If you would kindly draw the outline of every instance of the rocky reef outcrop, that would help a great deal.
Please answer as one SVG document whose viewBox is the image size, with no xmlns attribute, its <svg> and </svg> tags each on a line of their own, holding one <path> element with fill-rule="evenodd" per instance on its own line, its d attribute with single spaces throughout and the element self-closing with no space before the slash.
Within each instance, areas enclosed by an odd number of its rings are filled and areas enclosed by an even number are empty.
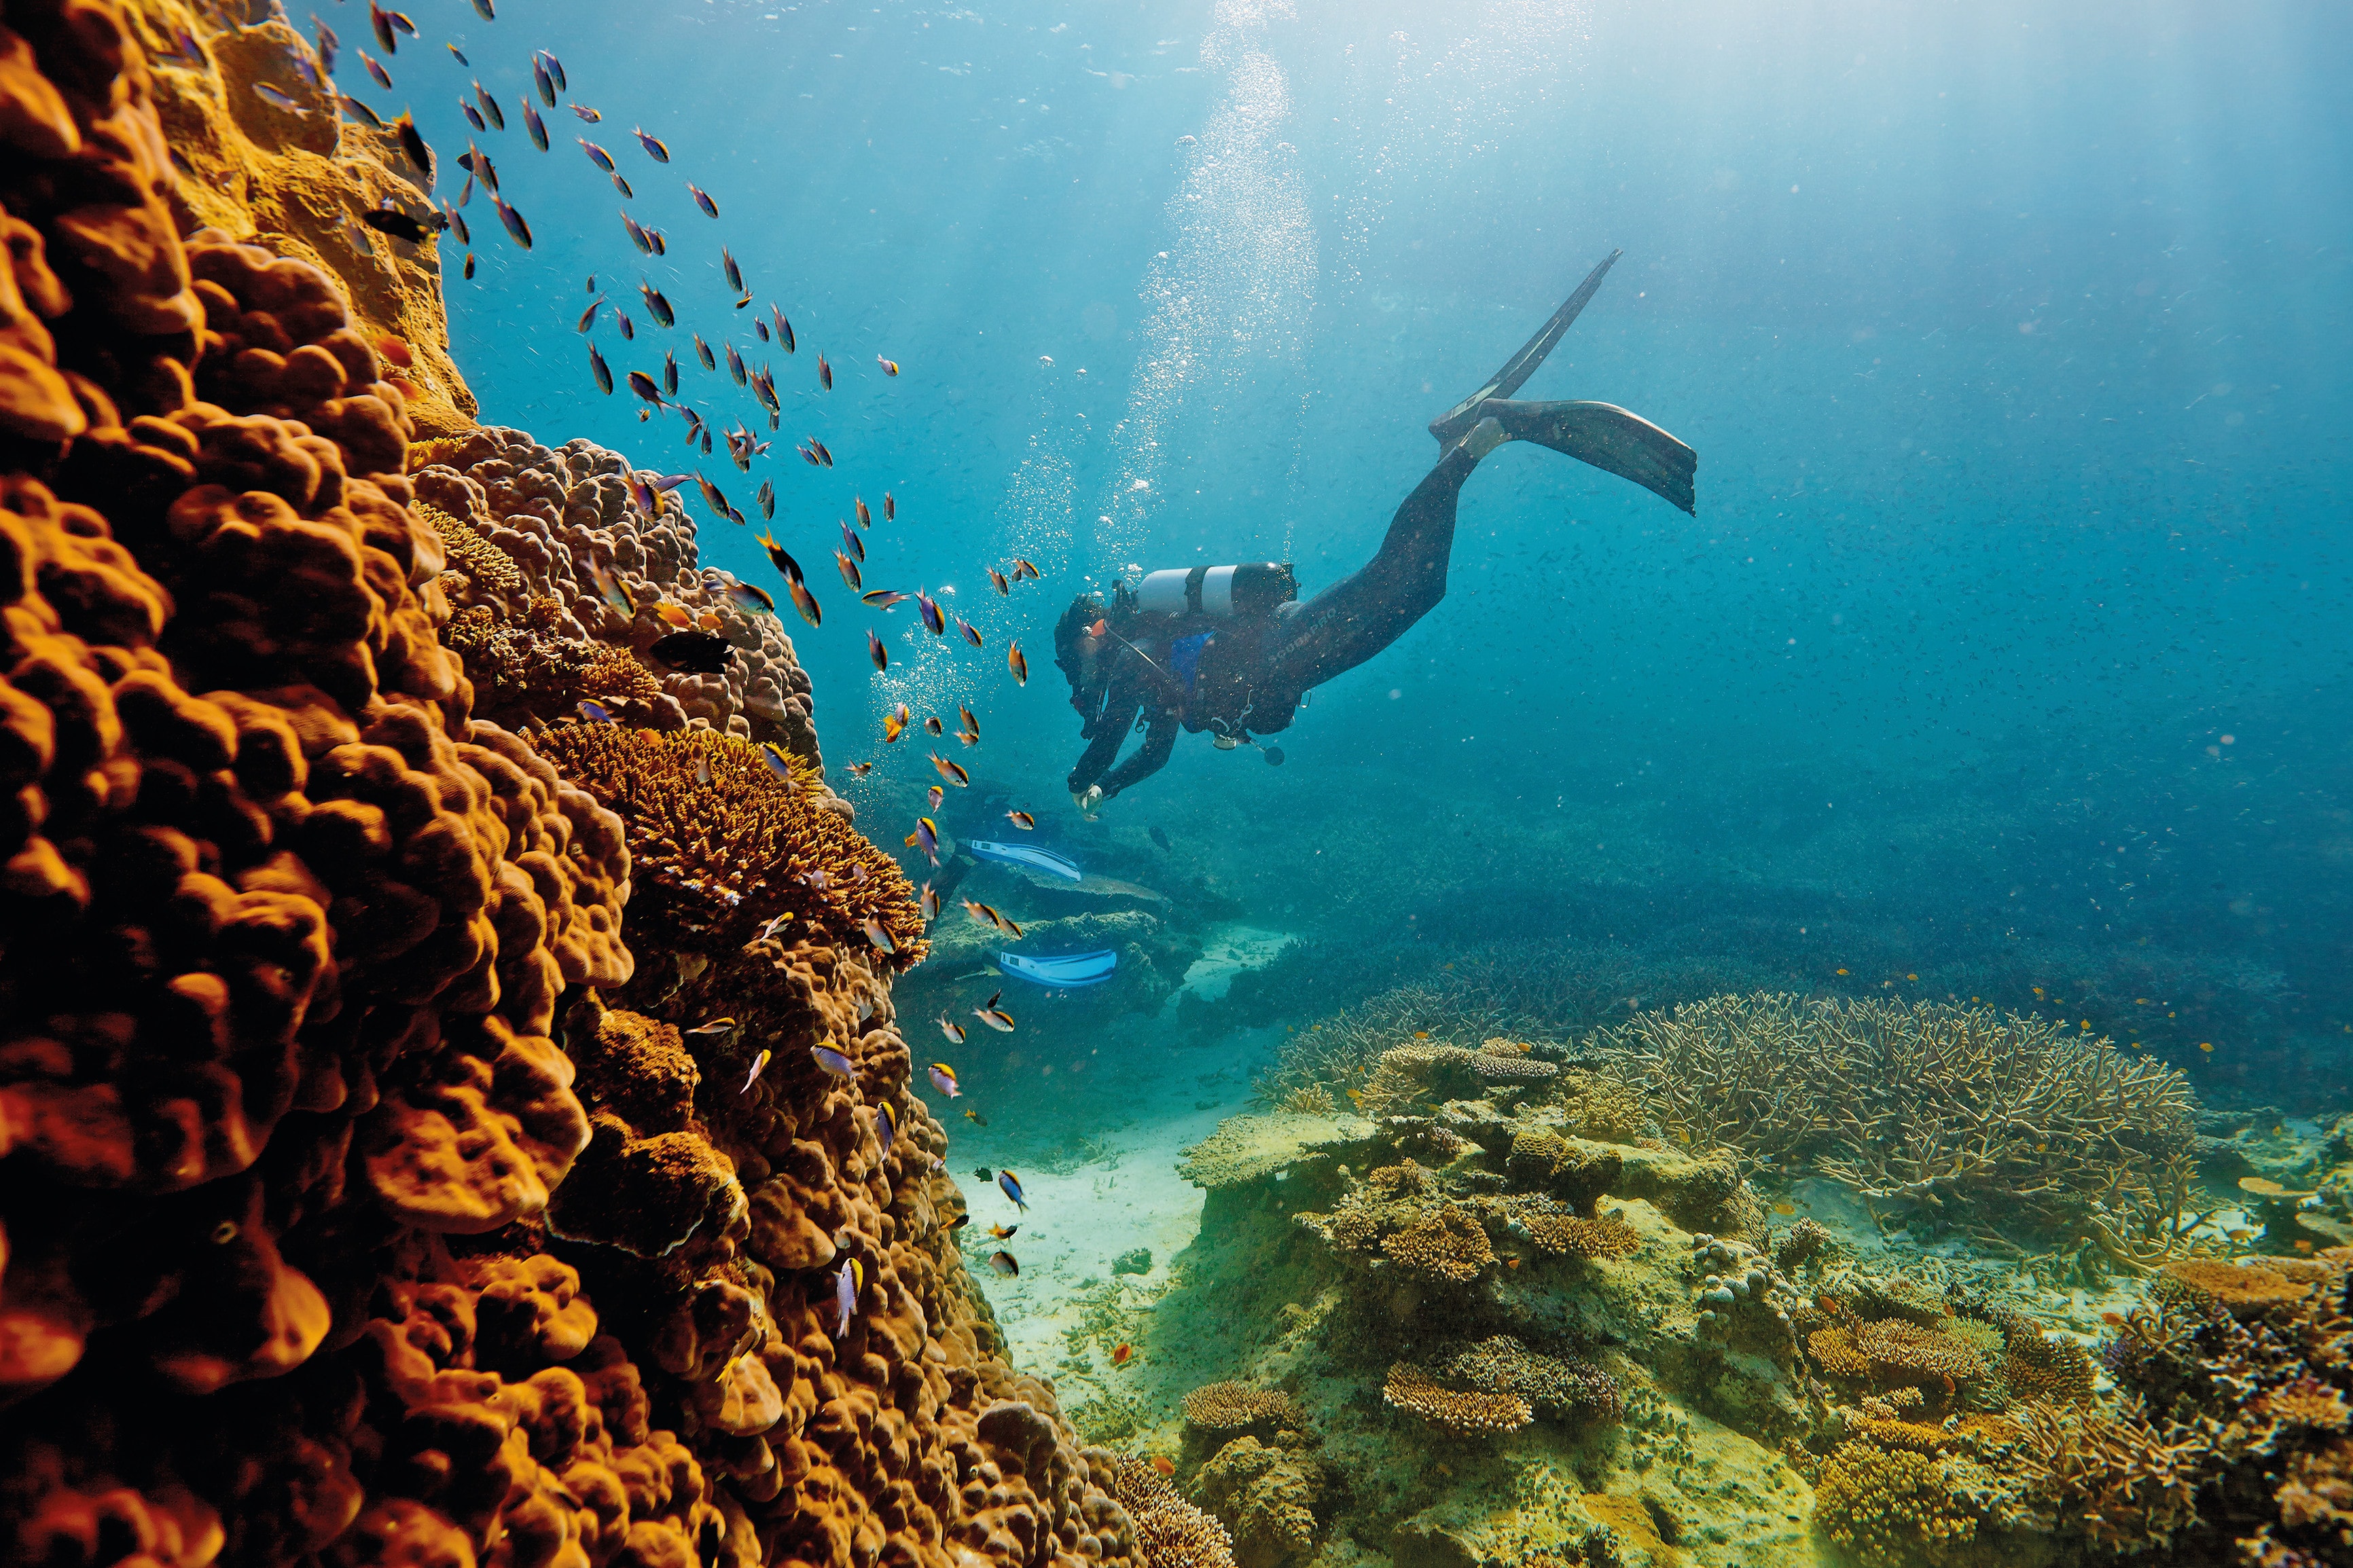
<svg viewBox="0 0 2353 1568">
<path fill-rule="evenodd" d="M 951 1241 L 964 1213 L 893 1018 L 890 977 L 923 951 L 911 889 L 817 784 L 806 690 L 781 629 L 725 623 L 740 658 L 713 685 L 653 686 L 641 731 L 569 734 L 582 721 L 477 697 L 511 675 L 451 632 L 467 608 L 581 581 L 583 550 L 681 605 L 705 583 L 690 549 L 625 519 L 617 458 L 470 426 L 470 400 L 443 354 L 430 266 L 356 236 L 351 207 L 382 196 L 393 162 L 323 103 L 282 123 L 248 90 L 256 59 L 302 47 L 280 21 L 226 28 L 167 1 L 27 0 L 0 28 L 0 1557 L 47 1564 L 619 1565 L 1142 1563 L 1113 1456 L 1081 1451 L 1047 1384 L 1015 1374 Z M 744 871 L 664 814 L 659 779 L 713 782 L 636 755 L 638 746 L 718 752 L 718 805 L 784 857 Z M 559 594 L 554 636 L 617 647 L 647 628 L 579 622 L 580 596 Z M 762 758 L 746 711 L 775 727 L 791 762 Z"/>
</svg>

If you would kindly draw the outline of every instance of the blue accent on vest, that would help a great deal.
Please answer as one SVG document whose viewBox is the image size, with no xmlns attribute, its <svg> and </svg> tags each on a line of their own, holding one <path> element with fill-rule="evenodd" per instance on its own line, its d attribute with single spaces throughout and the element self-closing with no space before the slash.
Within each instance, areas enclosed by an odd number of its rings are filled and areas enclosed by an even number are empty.
<svg viewBox="0 0 2353 1568">
<path fill-rule="evenodd" d="M 1111 978 L 1117 966 L 1117 953 L 1104 949 L 1097 952 L 1038 958 L 1000 952 L 998 961 L 1002 973 L 1052 989 L 1071 989 L 1100 984 Z"/>
<path fill-rule="evenodd" d="M 1187 699 L 1194 695 L 1199 661 L 1204 648 L 1212 638 L 1214 633 L 1203 632 L 1173 640 L 1170 649 L 1171 669 L 1183 680 Z"/>
</svg>

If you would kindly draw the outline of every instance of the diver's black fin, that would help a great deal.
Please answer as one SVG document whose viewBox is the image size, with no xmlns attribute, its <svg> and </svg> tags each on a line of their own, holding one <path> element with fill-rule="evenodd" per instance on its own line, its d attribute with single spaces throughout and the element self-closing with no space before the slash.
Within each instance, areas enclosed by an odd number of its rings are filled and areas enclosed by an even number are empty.
<svg viewBox="0 0 2353 1568">
<path fill-rule="evenodd" d="M 1516 402 L 1490 398 L 1482 416 L 1496 417 L 1512 438 L 1537 443 L 1645 487 L 1683 511 L 1695 515 L 1695 450 L 1658 426 L 1621 407 L 1597 402 Z"/>
<path fill-rule="evenodd" d="M 1606 274 L 1623 251 L 1614 249 L 1591 272 L 1548 321 L 1499 370 L 1490 382 L 1430 425 L 1429 429 L 1442 444 L 1452 442 L 1477 422 L 1472 412 L 1480 403 L 1491 398 L 1511 398 L 1535 371 L 1597 291 Z"/>
</svg>

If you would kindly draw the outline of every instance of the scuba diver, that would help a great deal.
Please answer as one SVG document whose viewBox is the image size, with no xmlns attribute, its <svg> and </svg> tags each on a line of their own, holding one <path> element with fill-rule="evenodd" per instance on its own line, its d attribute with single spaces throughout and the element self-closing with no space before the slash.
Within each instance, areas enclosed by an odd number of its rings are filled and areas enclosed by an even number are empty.
<svg viewBox="0 0 2353 1568">
<path fill-rule="evenodd" d="M 1460 490 L 1478 461 L 1508 440 L 1532 441 L 1634 482 L 1694 515 L 1694 450 L 1623 407 L 1595 402 L 1519 402 L 1512 400 L 1579 314 L 1621 252 L 1613 251 L 1491 381 L 1428 426 L 1443 448 L 1440 460 L 1397 510 L 1379 551 L 1363 568 L 1300 604 L 1291 565 L 1264 563 L 1150 573 L 1134 589 L 1117 581 L 1108 607 L 1095 595 L 1079 595 L 1055 626 L 1055 661 L 1067 678 L 1088 745 L 1066 780 L 1075 805 L 1091 819 L 1103 802 L 1136 784 L 1166 763 L 1178 731 L 1209 731 L 1219 750 L 1258 745 L 1269 763 L 1281 764 L 1283 752 L 1253 738 L 1286 729 L 1310 689 L 1380 653 L 1439 603 L 1444 595 Z M 1126 737 L 1141 726 L 1145 742 L 1124 762 L 1114 762 Z"/>
</svg>

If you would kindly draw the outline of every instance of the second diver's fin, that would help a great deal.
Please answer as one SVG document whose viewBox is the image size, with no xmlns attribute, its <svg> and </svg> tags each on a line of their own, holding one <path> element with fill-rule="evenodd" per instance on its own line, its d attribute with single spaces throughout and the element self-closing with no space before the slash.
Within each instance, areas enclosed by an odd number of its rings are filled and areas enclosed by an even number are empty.
<svg viewBox="0 0 2353 1568">
<path fill-rule="evenodd" d="M 1685 512 L 1695 514 L 1694 478 L 1697 459 L 1695 450 L 1660 427 L 1620 406 L 1596 402 L 1516 402 L 1490 398 L 1483 412 L 1498 419 L 1510 438 L 1537 443 L 1644 487 Z"/>
<path fill-rule="evenodd" d="M 1517 351 L 1485 385 L 1429 425 L 1430 432 L 1443 444 L 1451 443 L 1477 422 L 1472 411 L 1489 398 L 1511 398 L 1533 374 L 1595 294 L 1604 278 L 1622 251 L 1613 249 L 1590 273 L 1540 331 Z"/>
</svg>

